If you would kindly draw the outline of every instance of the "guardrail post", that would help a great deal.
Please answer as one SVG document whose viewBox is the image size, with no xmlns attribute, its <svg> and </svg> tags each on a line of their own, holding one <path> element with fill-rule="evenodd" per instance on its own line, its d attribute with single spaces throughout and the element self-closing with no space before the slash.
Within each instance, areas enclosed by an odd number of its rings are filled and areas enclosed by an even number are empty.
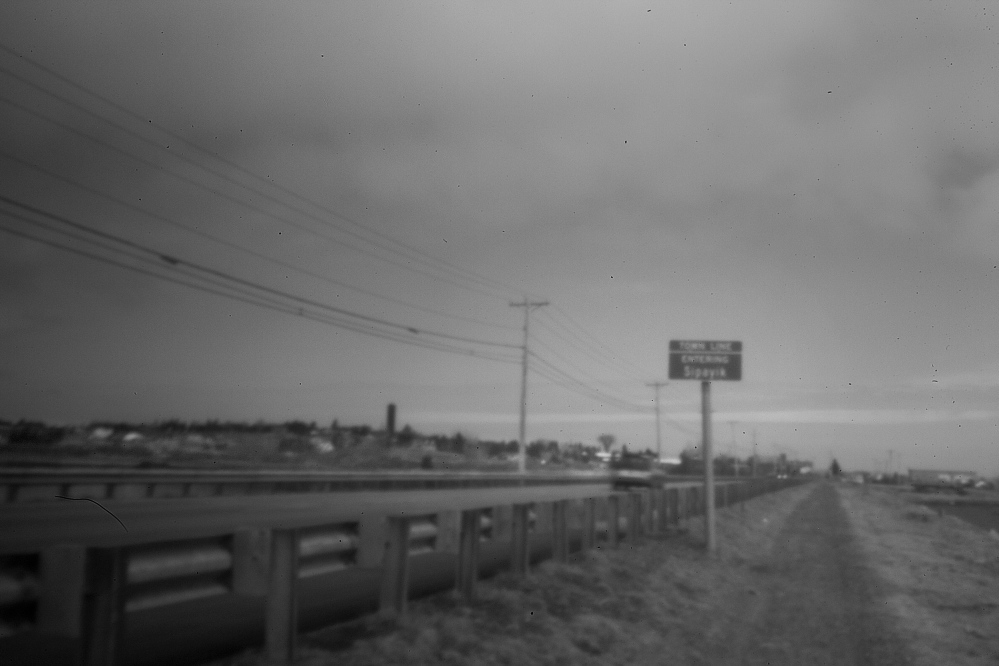
<svg viewBox="0 0 999 666">
<path fill-rule="evenodd" d="M 583 551 L 591 550 L 595 544 L 596 502 L 596 498 L 586 498 L 582 500 L 583 504 L 582 527 L 582 547 Z"/>
<path fill-rule="evenodd" d="M 620 496 L 615 494 L 608 496 L 607 501 L 608 517 L 607 515 L 608 531 L 608 543 L 611 548 L 618 548 L 620 539 L 619 535 L 620 503 Z"/>
<path fill-rule="evenodd" d="M 492 539 L 497 542 L 506 541 L 510 539 L 511 532 L 512 510 L 509 505 L 501 505 L 493 507 L 492 514 Z"/>
<path fill-rule="evenodd" d="M 401 618 L 405 616 L 408 596 L 409 546 L 410 518 L 393 516 L 387 519 L 387 533 L 380 600 L 379 614 L 386 618 Z"/>
<path fill-rule="evenodd" d="M 655 513 L 655 523 L 654 532 L 660 536 L 666 533 L 668 523 L 667 514 L 667 493 L 665 488 L 654 489 L 652 495 L 653 499 L 653 503 L 656 508 Z"/>
<path fill-rule="evenodd" d="M 675 494 L 673 489 L 663 488 L 663 495 L 664 519 L 664 532 L 669 530 L 670 526 L 675 524 L 676 507 Z"/>
<path fill-rule="evenodd" d="M 231 586 L 234 593 L 247 596 L 265 596 L 268 591 L 271 539 L 270 530 L 261 528 L 239 528 L 233 535 L 232 548 L 233 558 Z"/>
<path fill-rule="evenodd" d="M 298 532 L 294 529 L 274 529 L 271 533 L 270 561 L 265 621 L 265 650 L 268 660 L 279 663 L 290 663 L 295 659 L 297 627 Z"/>
<path fill-rule="evenodd" d="M 467 601 L 472 601 L 475 596 L 475 588 L 479 573 L 479 563 L 481 523 L 481 510 L 466 510 L 461 513 L 461 527 L 459 543 L 458 569 L 456 579 L 458 591 Z"/>
<path fill-rule="evenodd" d="M 553 514 L 554 506 L 552 502 L 539 502 L 534 505 L 535 519 L 534 531 L 537 533 L 550 533 L 553 529 Z"/>
<path fill-rule="evenodd" d="M 435 550 L 439 552 L 456 553 L 460 550 L 461 529 L 463 529 L 461 512 L 457 511 L 440 511 L 437 515 L 437 523 L 438 533 L 436 539 Z"/>
<path fill-rule="evenodd" d="M 642 512 L 642 530 L 645 535 L 650 535 L 654 532 L 655 526 L 655 513 L 656 509 L 655 498 L 655 489 L 641 492 Z"/>
<path fill-rule="evenodd" d="M 76 638 L 81 636 L 81 617 L 86 590 L 87 572 L 87 555 L 85 546 L 75 544 L 60 544 L 41 551 L 40 568 L 40 583 L 36 622 L 37 630 L 41 633 Z"/>
<path fill-rule="evenodd" d="M 359 534 L 359 541 L 356 559 L 358 566 L 372 568 L 382 566 L 385 555 L 386 541 L 386 520 L 384 515 L 378 514 L 365 514 L 361 519 L 358 526 Z"/>
<path fill-rule="evenodd" d="M 511 560 L 511 569 L 515 574 L 525 575 L 529 572 L 530 558 L 529 515 L 531 504 L 515 504 L 512 509 Z"/>
<path fill-rule="evenodd" d="M 628 538 L 637 542 L 643 536 L 644 520 L 644 493 L 640 491 L 634 491 L 629 493 L 628 502 L 629 502 L 628 519 Z"/>
<path fill-rule="evenodd" d="M 553 559 L 558 562 L 567 562 L 569 555 L 568 518 L 568 500 L 559 500 L 551 503 L 552 515 L 552 537 Z"/>
<path fill-rule="evenodd" d="M 81 663 L 85 666 L 115 666 L 124 662 L 123 641 L 125 630 L 125 610 L 127 575 L 127 551 L 123 548 L 90 548 L 87 557 L 87 569 L 89 593 L 85 596 L 81 646 Z"/>
</svg>

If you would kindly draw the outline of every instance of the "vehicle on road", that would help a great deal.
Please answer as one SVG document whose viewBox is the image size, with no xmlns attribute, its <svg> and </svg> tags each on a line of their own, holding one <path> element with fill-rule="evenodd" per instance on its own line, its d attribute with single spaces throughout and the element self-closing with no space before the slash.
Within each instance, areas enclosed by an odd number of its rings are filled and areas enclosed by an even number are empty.
<svg viewBox="0 0 999 666">
<path fill-rule="evenodd" d="M 654 457 L 640 453 L 632 453 L 625 450 L 611 458 L 609 465 L 612 475 L 614 488 L 624 490 L 635 487 L 643 488 L 656 487 L 661 487 L 665 481 L 665 473 L 656 465 Z"/>
</svg>

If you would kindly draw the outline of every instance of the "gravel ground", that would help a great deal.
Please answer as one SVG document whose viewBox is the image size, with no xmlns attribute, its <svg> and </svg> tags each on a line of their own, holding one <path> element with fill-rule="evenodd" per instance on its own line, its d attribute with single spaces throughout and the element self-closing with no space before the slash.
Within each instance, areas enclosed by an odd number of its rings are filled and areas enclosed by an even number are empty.
<svg viewBox="0 0 999 666">
<path fill-rule="evenodd" d="M 744 505 L 718 512 L 719 554 L 708 558 L 703 551 L 702 521 L 697 519 L 669 534 L 611 550 L 599 549 L 566 565 L 544 563 L 525 580 L 504 574 L 482 584 L 478 601 L 467 605 L 448 593 L 410 603 L 410 617 L 400 625 L 369 617 L 302 636 L 299 663 L 311 666 L 405 664 L 536 665 L 549 664 L 858 664 L 999 664 L 997 562 L 998 544 L 958 520 L 927 515 L 891 494 L 820 482 L 757 498 Z M 255 650 L 218 662 L 214 666 L 259 666 L 265 662 Z"/>
</svg>

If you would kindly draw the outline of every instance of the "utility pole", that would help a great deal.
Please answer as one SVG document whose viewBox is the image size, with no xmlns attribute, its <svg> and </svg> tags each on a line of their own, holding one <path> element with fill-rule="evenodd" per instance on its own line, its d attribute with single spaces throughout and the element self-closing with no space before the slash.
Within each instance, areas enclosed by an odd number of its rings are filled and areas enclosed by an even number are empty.
<svg viewBox="0 0 999 666">
<path fill-rule="evenodd" d="M 668 382 L 652 382 L 645 385 L 649 387 L 654 387 L 655 391 L 656 434 L 656 442 L 657 464 L 661 463 L 662 456 L 661 451 L 661 437 L 660 414 L 660 388 L 666 386 Z"/>
<path fill-rule="evenodd" d="M 739 475 L 739 466 L 738 453 L 736 449 L 736 440 L 735 431 L 736 421 L 729 421 L 732 435 L 732 444 L 731 442 L 734 472 L 737 478 Z"/>
<path fill-rule="evenodd" d="M 510 307 L 524 307 L 523 341 L 522 352 L 522 374 L 519 432 L 519 444 L 518 471 L 522 474 L 526 472 L 526 426 L 527 392 L 528 362 L 529 353 L 528 349 L 529 335 L 529 315 L 532 310 L 548 305 L 548 301 L 538 302 L 530 302 L 525 295 L 523 302 L 517 303 L 510 303 Z"/>
</svg>

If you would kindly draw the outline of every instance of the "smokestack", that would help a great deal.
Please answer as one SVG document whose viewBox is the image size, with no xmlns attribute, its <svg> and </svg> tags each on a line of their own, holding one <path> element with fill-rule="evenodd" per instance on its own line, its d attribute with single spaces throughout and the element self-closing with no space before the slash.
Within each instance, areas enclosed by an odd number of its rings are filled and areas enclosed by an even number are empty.
<svg viewBox="0 0 999 666">
<path fill-rule="evenodd" d="M 387 407 L 386 424 L 386 430 L 388 438 L 390 442 L 394 439 L 395 431 L 395 427 L 396 405 L 390 402 Z"/>
</svg>

